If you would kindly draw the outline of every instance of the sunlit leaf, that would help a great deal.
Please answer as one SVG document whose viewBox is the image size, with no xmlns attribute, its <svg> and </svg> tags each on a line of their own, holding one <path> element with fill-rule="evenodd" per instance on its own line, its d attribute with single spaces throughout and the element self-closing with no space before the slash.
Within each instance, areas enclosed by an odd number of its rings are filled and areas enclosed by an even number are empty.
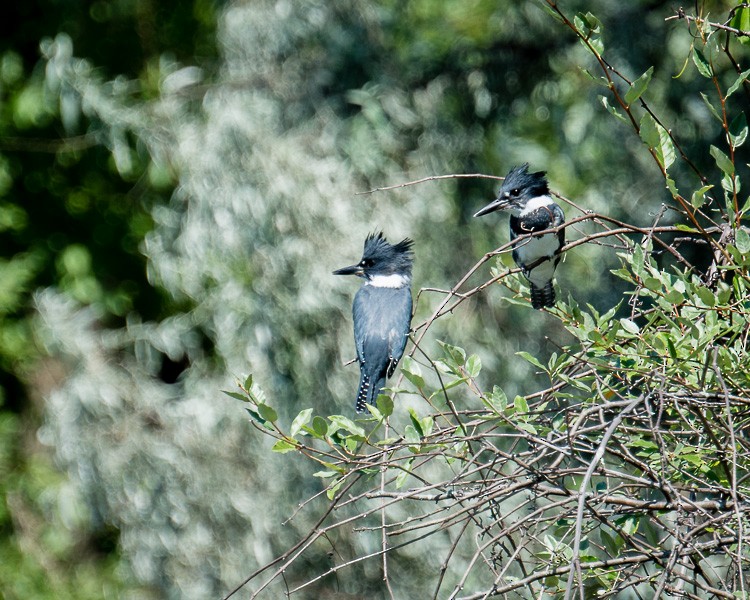
<svg viewBox="0 0 750 600">
<path fill-rule="evenodd" d="M 641 97 L 648 87 L 653 75 L 654 67 L 652 66 L 632 83 L 624 97 L 626 104 L 630 105 Z"/>
<path fill-rule="evenodd" d="M 750 236 L 746 230 L 741 228 L 736 231 L 735 236 L 735 245 L 738 251 L 745 254 L 750 252 Z"/>
<path fill-rule="evenodd" d="M 750 68 L 740 74 L 734 83 L 730 87 L 727 91 L 725 97 L 727 98 L 731 96 L 735 92 L 736 92 L 743 83 L 750 75 Z"/>
<path fill-rule="evenodd" d="M 711 66 L 706 58 L 703 54 L 698 48 L 694 48 L 692 56 L 694 64 L 695 64 L 700 74 L 707 78 L 711 78 L 712 74 Z"/>
<path fill-rule="evenodd" d="M 297 446 L 291 442 L 284 439 L 280 439 L 271 447 L 272 451 L 283 454 L 297 449 Z"/>
<path fill-rule="evenodd" d="M 713 188 L 713 185 L 704 185 L 699 189 L 693 192 L 691 199 L 691 203 L 694 208 L 700 208 L 704 204 L 706 200 L 705 195 L 709 190 Z M 692 227 L 687 229 L 681 229 L 684 231 L 693 231 Z"/>
<path fill-rule="evenodd" d="M 295 438 L 297 434 L 302 428 L 305 425 L 310 421 L 313 409 L 309 408 L 305 409 L 298 414 L 293 421 L 290 427 L 290 436 Z"/>
<path fill-rule="evenodd" d="M 746 141 L 748 133 L 748 126 L 745 114 L 744 112 L 740 112 L 732 121 L 729 126 L 728 132 L 731 144 L 735 148 L 739 147 Z"/>
<path fill-rule="evenodd" d="M 516 411 L 519 413 L 528 413 L 529 409 L 528 404 L 525 398 L 521 396 L 516 396 L 513 403 Z"/>
<path fill-rule="evenodd" d="M 700 96 L 712 115 L 721 123 L 723 123 L 723 119 L 719 112 L 713 105 L 706 94 L 700 91 Z"/>
<path fill-rule="evenodd" d="M 328 417 L 331 424 L 338 428 L 355 435 L 364 436 L 364 429 L 353 422 L 352 420 L 345 416 L 341 415 L 332 415 Z"/>
<path fill-rule="evenodd" d="M 733 176 L 735 171 L 734 165 L 726 154 L 719 149 L 715 146 L 711 145 L 710 148 L 710 153 L 714 158 L 718 167 L 719 167 L 722 172 L 730 176 Z"/>
<path fill-rule="evenodd" d="M 624 330 L 631 334 L 636 335 L 640 332 L 640 327 L 633 321 L 629 319 L 625 318 L 621 318 L 620 323 Z"/>
<path fill-rule="evenodd" d="M 470 377 L 475 378 L 479 375 L 482 367 L 481 360 L 478 355 L 474 354 L 467 359 L 466 365 L 466 369 L 467 373 Z"/>
<path fill-rule="evenodd" d="M 617 118 L 624 122 L 627 122 L 626 118 L 613 106 L 609 102 L 608 98 L 606 96 L 600 95 L 599 98 L 602 104 L 608 112 Z"/>
<path fill-rule="evenodd" d="M 740 5 L 735 8 L 734 14 L 728 25 L 742 32 L 746 33 L 750 32 L 750 8 L 746 5 Z M 745 45 L 750 44 L 750 37 L 746 35 L 738 35 L 737 38 L 740 43 Z"/>
<path fill-rule="evenodd" d="M 531 364 L 537 367 L 543 371 L 547 373 L 547 368 L 535 357 L 527 352 L 523 351 L 520 351 L 515 353 Z"/>
</svg>

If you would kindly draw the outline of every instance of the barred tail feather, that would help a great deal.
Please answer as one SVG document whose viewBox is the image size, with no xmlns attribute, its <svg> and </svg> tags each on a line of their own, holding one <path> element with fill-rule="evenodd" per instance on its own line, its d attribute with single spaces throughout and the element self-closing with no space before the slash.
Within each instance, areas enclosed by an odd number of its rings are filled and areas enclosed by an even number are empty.
<svg viewBox="0 0 750 600">
<path fill-rule="evenodd" d="M 365 373 L 361 373 L 360 382 L 355 407 L 357 413 L 362 413 L 366 411 L 366 406 L 368 403 L 374 405 L 378 396 L 385 385 L 385 379 L 381 378 L 373 384 L 371 378 Z"/>
<path fill-rule="evenodd" d="M 372 386 L 370 378 L 363 371 L 361 374 L 357 397 L 356 400 L 355 409 L 357 413 L 363 413 L 366 409 L 366 404 L 370 401 L 371 389 Z"/>
<path fill-rule="evenodd" d="M 541 309 L 545 307 L 553 307 L 555 303 L 555 294 L 552 281 L 550 280 L 543 288 L 539 288 L 532 283 L 530 286 L 531 292 L 531 301 L 533 309 Z"/>
</svg>

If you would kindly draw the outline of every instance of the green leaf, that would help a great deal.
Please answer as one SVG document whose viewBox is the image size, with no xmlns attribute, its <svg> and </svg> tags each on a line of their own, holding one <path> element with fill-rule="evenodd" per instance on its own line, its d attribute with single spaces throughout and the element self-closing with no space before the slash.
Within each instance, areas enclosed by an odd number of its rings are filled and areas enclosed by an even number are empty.
<svg viewBox="0 0 750 600">
<path fill-rule="evenodd" d="M 737 91 L 743 83 L 750 75 L 750 68 L 740 74 L 737 79 L 730 87 L 727 91 L 725 98 L 727 98 Z"/>
<path fill-rule="evenodd" d="M 407 443 L 412 447 L 409 449 L 417 453 L 419 449 L 419 445 L 421 441 L 421 437 L 419 433 L 413 425 L 406 425 L 404 429 L 404 438 Z"/>
<path fill-rule="evenodd" d="M 326 492 L 327 498 L 332 501 L 345 480 L 343 477 L 336 481 L 332 483 L 328 488 Z"/>
<path fill-rule="evenodd" d="M 249 374 L 246 378 L 243 384 L 243 388 L 246 390 L 250 390 L 252 386 L 253 382 L 253 375 Z"/>
<path fill-rule="evenodd" d="M 578 68 L 595 83 L 601 86 L 610 89 L 610 84 L 606 77 L 598 76 L 593 75 L 590 71 L 582 67 Z"/>
<path fill-rule="evenodd" d="M 675 147 L 667 131 L 655 121 L 649 113 L 644 113 L 640 123 L 640 128 L 639 135 L 645 144 L 654 151 L 660 164 L 666 170 L 673 164 L 676 157 Z"/>
<path fill-rule="evenodd" d="M 706 94 L 702 92 L 700 92 L 701 97 L 712 115 L 721 123 L 723 123 L 723 119 L 719 112 L 713 105 Z"/>
<path fill-rule="evenodd" d="M 228 396 L 241 401 L 246 402 L 250 402 L 251 400 L 247 395 L 236 392 L 224 390 L 220 390 Z"/>
<path fill-rule="evenodd" d="M 630 105 L 641 97 L 648 87 L 653 75 L 654 68 L 652 65 L 648 70 L 632 83 L 624 97 L 626 104 Z"/>
<path fill-rule="evenodd" d="M 608 112 L 617 118 L 624 122 L 627 122 L 626 118 L 618 112 L 616 108 L 610 104 L 608 99 L 606 96 L 600 95 L 599 98 L 602 104 Z"/>
<path fill-rule="evenodd" d="M 263 403 L 258 403 L 258 411 L 261 417 L 269 422 L 274 422 L 278 419 L 278 415 L 274 409 L 268 405 Z"/>
<path fill-rule="evenodd" d="M 312 413 L 313 408 L 305 409 L 298 414 L 293 421 L 290 428 L 290 437 L 296 437 L 297 433 L 310 421 Z"/>
<path fill-rule="evenodd" d="M 700 74 L 707 78 L 712 78 L 712 71 L 711 66 L 706 58 L 703 54 L 698 48 L 694 48 L 693 54 L 692 55 L 693 61 L 697 68 Z"/>
<path fill-rule="evenodd" d="M 524 359 L 528 362 L 542 370 L 542 371 L 547 372 L 547 368 L 536 358 L 527 352 L 523 351 L 519 351 L 521 352 L 516 352 L 516 356 L 517 355 Z"/>
<path fill-rule="evenodd" d="M 711 145 L 710 148 L 710 153 L 714 158 L 720 170 L 731 177 L 735 173 L 734 165 L 726 154 L 719 149 L 715 146 Z"/>
<path fill-rule="evenodd" d="M 411 471 L 412 465 L 415 458 L 410 458 L 404 466 L 403 470 L 400 471 L 395 480 L 395 485 L 397 489 L 402 487 L 406 481 Z"/>
<path fill-rule="evenodd" d="M 318 471 L 312 474 L 313 477 L 324 478 L 330 478 L 339 475 L 340 473 L 339 471 L 329 470 L 325 471 Z"/>
<path fill-rule="evenodd" d="M 507 406 L 507 397 L 504 391 L 499 386 L 494 386 L 492 393 L 486 394 L 483 399 L 490 409 L 494 412 L 500 414 L 504 412 Z"/>
<path fill-rule="evenodd" d="M 466 360 L 466 355 L 465 350 L 459 347 L 451 345 L 441 341 L 438 341 L 443 350 L 445 355 L 453 363 L 446 363 L 450 365 L 448 366 L 459 367 L 463 366 Z"/>
<path fill-rule="evenodd" d="M 735 245 L 738 251 L 745 254 L 750 252 L 750 236 L 745 229 L 737 229 L 735 236 Z"/>
<path fill-rule="evenodd" d="M 713 185 L 703 185 L 700 189 L 693 192 L 691 199 L 691 203 L 693 207 L 697 209 L 701 207 L 706 202 L 705 196 L 706 192 L 713 188 Z M 693 230 L 692 228 L 688 228 L 689 232 Z M 678 225 L 678 229 L 680 228 Z"/>
<path fill-rule="evenodd" d="M 327 435 L 328 431 L 328 425 L 325 419 L 319 416 L 314 416 L 312 423 L 312 428 L 316 434 L 323 438 Z"/>
<path fill-rule="evenodd" d="M 330 422 L 338 429 L 342 429 L 352 434 L 360 436 L 364 436 L 364 429 L 356 424 L 350 419 L 342 415 L 332 415 L 328 417 Z"/>
<path fill-rule="evenodd" d="M 272 447 L 272 451 L 279 453 L 285 453 L 296 450 L 297 446 L 289 441 L 285 440 L 286 439 L 281 439 L 276 442 Z"/>
<path fill-rule="evenodd" d="M 651 148 L 655 148 L 659 142 L 659 138 L 656 121 L 653 118 L 649 113 L 644 113 L 640 123 L 640 128 L 639 135 L 644 143 Z"/>
<path fill-rule="evenodd" d="M 376 405 L 382 416 L 386 418 L 393 414 L 394 404 L 393 400 L 387 396 L 380 395 L 376 400 Z"/>
<path fill-rule="evenodd" d="M 733 16 L 730 22 L 730 26 L 743 32 L 750 32 L 750 7 L 740 5 L 736 8 Z M 738 41 L 742 44 L 750 44 L 750 38 L 747 36 L 737 36 Z"/>
<path fill-rule="evenodd" d="M 425 386 L 425 382 L 422 376 L 420 365 L 411 357 L 407 355 L 404 357 L 401 369 L 403 374 L 417 389 L 422 390 Z"/>
<path fill-rule="evenodd" d="M 629 319 L 625 318 L 621 318 L 620 323 L 624 330 L 631 334 L 636 335 L 640 332 L 640 327 L 633 321 Z"/>
<path fill-rule="evenodd" d="M 696 287 L 696 293 L 699 298 L 706 306 L 711 307 L 715 306 L 716 298 L 713 292 L 709 289 L 703 286 Z"/>
<path fill-rule="evenodd" d="M 528 404 L 525 398 L 521 396 L 516 396 L 513 403 L 515 408 L 516 412 L 521 413 L 528 413 L 529 409 Z"/>
<path fill-rule="evenodd" d="M 424 436 L 424 430 L 423 432 L 421 421 L 416 413 L 413 408 L 408 408 L 409 412 L 410 420 L 414 428 L 419 435 L 420 438 Z"/>
<path fill-rule="evenodd" d="M 662 126 L 658 125 L 659 141 L 659 145 L 657 149 L 657 156 L 665 170 L 673 164 L 676 159 L 676 150 L 673 142 L 668 132 Z M 676 195 L 677 191 L 673 180 L 667 177 L 667 185 L 672 193 Z"/>
<path fill-rule="evenodd" d="M 748 126 L 746 117 L 744 112 L 740 112 L 732 121 L 729 126 L 728 132 L 731 144 L 735 148 L 739 147 L 746 141 L 748 134 Z"/>
<path fill-rule="evenodd" d="M 467 360 L 466 365 L 467 374 L 472 378 L 476 378 L 480 373 L 482 367 L 481 360 L 476 354 L 472 354 Z"/>
<path fill-rule="evenodd" d="M 597 17 L 590 12 L 584 13 L 578 13 L 574 18 L 574 24 L 577 30 L 581 35 L 583 39 L 587 40 L 596 53 L 601 54 L 604 49 L 604 45 L 600 36 L 602 29 L 601 23 Z"/>
<path fill-rule="evenodd" d="M 619 554 L 622 543 L 618 543 L 618 541 L 622 539 L 618 534 L 617 538 L 617 542 L 606 530 L 600 529 L 600 536 L 603 544 L 608 553 L 609 558 L 616 558 Z"/>
<path fill-rule="evenodd" d="M 671 177 L 666 177 L 666 186 L 668 190 L 669 190 L 673 197 L 677 197 L 679 194 L 675 181 Z M 669 166 L 674 162 L 674 158 L 672 158 L 672 161 Z M 670 142 L 671 144 L 671 137 Z"/>
</svg>

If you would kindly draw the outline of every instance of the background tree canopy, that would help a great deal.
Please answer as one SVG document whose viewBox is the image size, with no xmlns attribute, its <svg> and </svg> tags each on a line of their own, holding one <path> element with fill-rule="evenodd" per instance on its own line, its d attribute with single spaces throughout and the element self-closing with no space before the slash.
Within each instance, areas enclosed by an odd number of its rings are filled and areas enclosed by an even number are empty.
<svg viewBox="0 0 750 600">
<path fill-rule="evenodd" d="M 682 11 L 662 2 L 466 0 L 391 2 L 159 2 L 45 2 L 9 7 L 0 47 L 0 223 L 6 251 L 0 265 L 0 583 L 7 598 L 219 598 L 281 555 L 283 559 L 244 587 L 272 599 L 295 587 L 325 597 L 480 597 L 513 592 L 520 597 L 562 594 L 744 594 L 746 452 L 748 264 L 746 118 L 750 9 L 731 0 L 698 2 Z M 415 341 L 394 384 L 400 391 L 365 420 L 355 422 L 350 307 L 356 286 L 330 274 L 357 259 L 367 232 L 415 239 Z M 524 161 L 546 172 L 567 213 L 570 246 L 558 271 L 560 305 L 552 312 L 533 312 L 510 260 L 506 218 L 471 219 L 499 187 L 491 177 L 432 178 L 450 174 L 502 175 Z M 307 537 L 329 508 L 335 516 L 325 536 Z M 410 525 L 421 520 L 437 527 L 422 546 Z M 285 554 L 301 539 L 310 540 L 303 554 Z M 379 549 L 403 542 L 384 564 Z M 247 405 L 220 393 L 232 389 Z M 284 563 L 286 582 L 272 575 Z"/>
</svg>

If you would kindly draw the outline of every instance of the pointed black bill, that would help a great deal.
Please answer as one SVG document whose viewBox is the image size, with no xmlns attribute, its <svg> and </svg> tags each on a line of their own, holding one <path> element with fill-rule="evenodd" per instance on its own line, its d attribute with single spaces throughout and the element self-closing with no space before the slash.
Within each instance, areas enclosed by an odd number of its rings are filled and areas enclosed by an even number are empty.
<svg viewBox="0 0 750 600">
<path fill-rule="evenodd" d="M 484 207 L 474 214 L 474 217 L 479 217 L 505 208 L 509 205 L 505 198 L 498 198 Z"/>
<path fill-rule="evenodd" d="M 354 265 L 346 267 L 333 271 L 333 275 L 356 275 L 360 276 L 364 273 L 362 268 L 358 265 Z"/>
</svg>

